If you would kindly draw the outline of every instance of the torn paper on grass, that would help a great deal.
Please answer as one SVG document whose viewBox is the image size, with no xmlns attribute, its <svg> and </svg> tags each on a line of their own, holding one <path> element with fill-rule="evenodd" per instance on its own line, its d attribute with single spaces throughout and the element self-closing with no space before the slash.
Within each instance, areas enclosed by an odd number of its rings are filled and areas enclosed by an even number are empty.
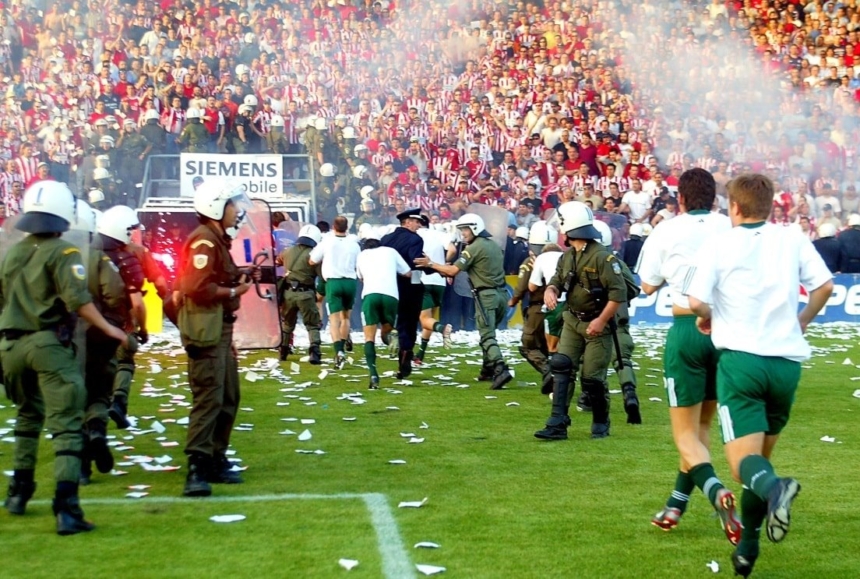
<svg viewBox="0 0 860 579">
<path fill-rule="evenodd" d="M 403 501 L 398 504 L 398 508 L 419 508 L 425 505 L 428 501 L 428 497 L 426 497 L 420 501 Z"/>
<path fill-rule="evenodd" d="M 422 573 L 428 576 L 438 574 L 446 571 L 445 567 L 423 564 L 416 564 L 416 569 Z"/>
<path fill-rule="evenodd" d="M 339 559 L 338 564 L 345 569 L 349 571 L 359 565 L 359 561 L 355 560 L 342 558 L 343 559 Z"/>
<path fill-rule="evenodd" d="M 246 519 L 246 515 L 236 514 L 229 515 L 217 515 L 210 517 L 210 521 L 217 523 L 229 523 L 241 521 Z"/>
</svg>

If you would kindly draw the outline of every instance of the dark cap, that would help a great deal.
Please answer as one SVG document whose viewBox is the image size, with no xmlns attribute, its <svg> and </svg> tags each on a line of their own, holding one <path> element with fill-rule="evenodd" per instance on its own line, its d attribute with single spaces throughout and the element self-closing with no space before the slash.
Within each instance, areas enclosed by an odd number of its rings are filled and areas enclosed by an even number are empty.
<svg viewBox="0 0 860 579">
<path fill-rule="evenodd" d="M 396 218 L 401 222 L 406 220 L 412 218 L 420 220 L 421 218 L 420 212 L 421 212 L 420 208 L 411 208 L 397 214 Z"/>
<path fill-rule="evenodd" d="M 422 214 L 419 216 L 419 220 L 420 220 L 423 227 L 428 228 L 429 228 L 430 222 L 429 217 L 426 215 Z"/>
</svg>

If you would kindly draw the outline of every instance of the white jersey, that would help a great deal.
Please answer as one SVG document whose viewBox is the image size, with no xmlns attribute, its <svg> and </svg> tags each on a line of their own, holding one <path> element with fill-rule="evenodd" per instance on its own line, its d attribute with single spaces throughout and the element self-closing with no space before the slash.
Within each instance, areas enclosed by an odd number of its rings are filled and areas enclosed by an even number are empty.
<svg viewBox="0 0 860 579">
<path fill-rule="evenodd" d="M 811 357 L 811 349 L 804 337 L 798 319 L 799 290 L 801 285 L 809 291 L 817 289 L 832 279 L 832 275 L 810 240 L 797 229 L 767 223 L 754 226 L 739 226 L 707 240 L 696 255 L 696 266 L 685 289 L 686 294 L 712 306 L 712 340 L 716 348 L 744 352 L 765 357 L 780 357 L 799 362 Z"/>
<path fill-rule="evenodd" d="M 451 244 L 450 236 L 440 231 L 423 228 L 418 230 L 418 234 L 424 241 L 423 251 L 429 257 L 432 262 L 442 264 L 446 263 L 446 253 Z M 446 279 L 438 273 L 429 273 L 423 272 L 421 280 L 423 284 L 435 286 L 446 286 Z"/>
<path fill-rule="evenodd" d="M 361 250 L 353 236 L 347 237 L 342 237 L 335 235 L 324 235 L 321 241 L 311 250 L 310 260 L 315 263 L 322 263 L 321 270 L 322 276 L 325 280 L 346 278 L 351 279 L 356 279 L 356 259 Z"/>
<path fill-rule="evenodd" d="M 548 286 L 550 281 L 556 273 L 558 263 L 564 253 L 560 251 L 553 251 L 542 253 L 535 257 L 529 283 L 539 287 L 543 287 Z M 558 301 L 563 301 L 564 297 L 563 295 Z"/>
<path fill-rule="evenodd" d="M 380 294 L 399 299 L 397 280 L 398 275 L 409 273 L 411 269 L 397 251 L 389 247 L 381 246 L 373 249 L 366 249 L 359 254 L 356 261 L 355 271 L 359 279 L 363 280 L 362 298 L 372 294 Z"/>
<path fill-rule="evenodd" d="M 622 203 L 628 205 L 629 209 L 629 218 L 631 222 L 642 219 L 651 207 L 652 198 L 650 193 L 644 191 L 636 192 L 631 190 L 623 194 Z"/>
<path fill-rule="evenodd" d="M 689 310 L 689 300 L 683 293 L 683 287 L 690 272 L 694 266 L 694 257 L 704 241 L 715 234 L 726 232 L 731 229 L 731 222 L 727 216 L 702 210 L 679 215 L 670 220 L 661 222 L 646 239 L 643 245 L 636 268 L 642 282 L 657 288 L 666 282 L 671 290 L 671 296 L 674 304 Z"/>
</svg>

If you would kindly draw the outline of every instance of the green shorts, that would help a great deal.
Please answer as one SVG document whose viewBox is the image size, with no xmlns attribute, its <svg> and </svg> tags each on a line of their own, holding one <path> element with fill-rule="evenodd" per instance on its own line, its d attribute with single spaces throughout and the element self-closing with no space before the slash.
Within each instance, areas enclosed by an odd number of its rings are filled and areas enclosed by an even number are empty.
<svg viewBox="0 0 860 579">
<path fill-rule="evenodd" d="M 545 321 L 545 334 L 556 337 L 560 337 L 564 324 L 563 316 L 562 314 L 565 308 L 565 302 L 560 302 L 554 310 L 546 312 Z"/>
<path fill-rule="evenodd" d="M 385 324 L 394 325 L 396 321 L 398 306 L 398 300 L 391 296 L 380 294 L 369 294 L 362 298 L 362 325 L 367 326 Z"/>
<path fill-rule="evenodd" d="M 719 363 L 717 378 L 717 388 L 719 404 L 718 416 L 724 444 L 751 434 L 763 432 L 769 435 L 779 434 L 787 424 L 801 374 L 801 363 L 779 357 L 765 357 L 743 352 L 727 350 L 722 352 Z"/>
<path fill-rule="evenodd" d="M 696 328 L 696 316 L 677 316 L 667 335 L 663 358 L 664 366 L 664 382 L 670 407 L 685 407 L 694 406 L 704 401 L 717 399 L 716 390 L 717 365 L 721 354 L 714 347 L 710 337 L 703 334 Z"/>
<path fill-rule="evenodd" d="M 357 280 L 348 278 L 335 278 L 326 280 L 325 294 L 329 314 L 338 313 L 342 311 L 352 310 L 354 305 L 357 288 Z"/>
<path fill-rule="evenodd" d="M 326 293 L 326 280 L 319 275 L 316 282 L 316 293 L 325 297 Z"/>
<path fill-rule="evenodd" d="M 445 286 L 435 285 L 429 285 L 425 284 L 424 289 L 422 306 L 422 310 L 426 310 L 441 307 L 445 289 Z"/>
</svg>

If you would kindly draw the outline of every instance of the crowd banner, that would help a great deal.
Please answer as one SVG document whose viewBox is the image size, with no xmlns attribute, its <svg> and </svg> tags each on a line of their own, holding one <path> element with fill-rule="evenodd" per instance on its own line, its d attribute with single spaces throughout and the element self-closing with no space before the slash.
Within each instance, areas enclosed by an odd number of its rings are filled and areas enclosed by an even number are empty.
<svg viewBox="0 0 860 579">
<path fill-rule="evenodd" d="M 180 158 L 180 191 L 182 196 L 190 197 L 198 184 L 211 180 L 219 180 L 242 185 L 249 197 L 266 200 L 284 198 L 284 186 L 283 163 L 281 155 L 248 155 L 181 153 Z"/>
</svg>

